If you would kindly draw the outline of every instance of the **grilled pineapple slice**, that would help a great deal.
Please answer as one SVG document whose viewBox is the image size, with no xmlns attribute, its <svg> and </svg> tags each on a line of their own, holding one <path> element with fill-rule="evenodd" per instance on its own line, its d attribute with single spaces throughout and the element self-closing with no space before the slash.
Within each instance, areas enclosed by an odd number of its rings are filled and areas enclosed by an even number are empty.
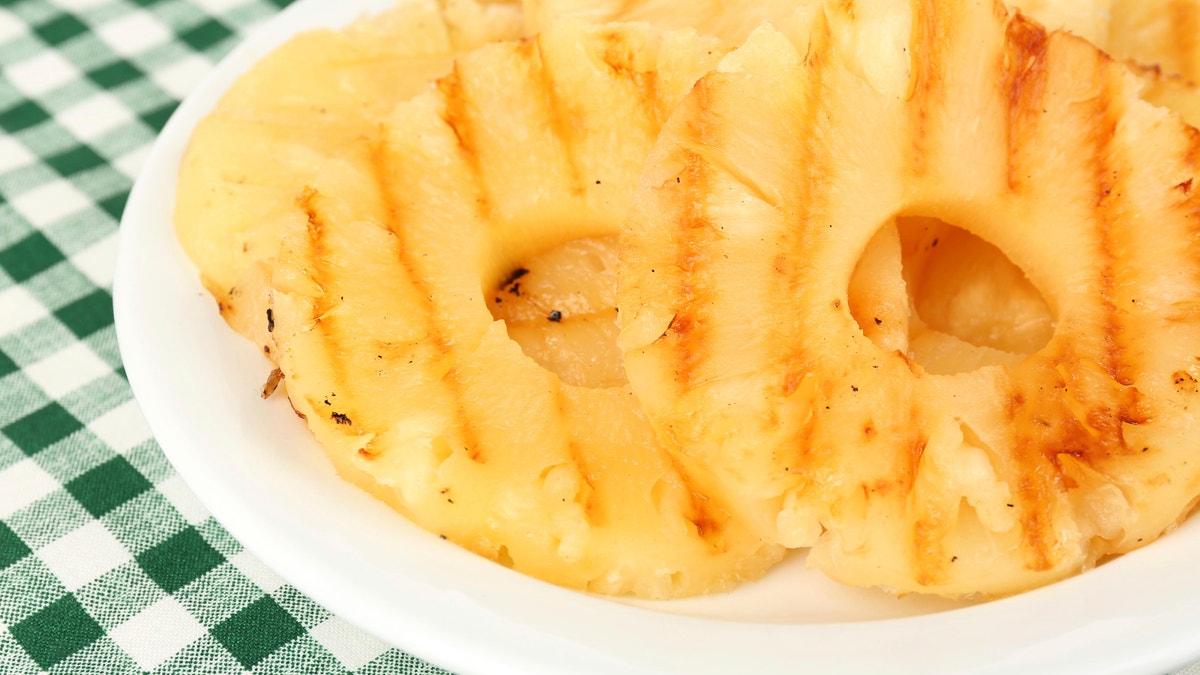
<svg viewBox="0 0 1200 675">
<path fill-rule="evenodd" d="M 697 85 L 665 128 L 653 153 L 629 222 L 619 274 L 620 336 L 632 385 L 657 431 L 701 488 L 736 506 L 766 537 L 793 547 L 812 547 L 808 562 L 846 583 L 963 597 L 1009 594 L 1076 573 L 1103 557 L 1140 547 L 1176 525 L 1200 495 L 1196 408 L 1200 405 L 1200 254 L 1196 249 L 1200 136 L 1171 114 L 1137 99 L 1137 83 L 1125 68 L 1074 35 L 1054 33 L 990 4 L 961 0 L 897 2 L 829 2 L 806 15 L 812 30 L 761 29 Z M 904 319 L 906 301 L 903 281 L 878 284 L 881 334 L 870 340 L 850 311 L 850 281 L 859 262 L 896 272 L 900 237 L 876 236 L 900 218 L 931 218 L 964 229 L 1000 250 L 1029 277 L 1056 322 L 1047 344 L 1014 364 L 994 364 L 951 375 L 935 375 L 904 351 L 905 331 L 882 331 L 888 318 Z"/>
<path fill-rule="evenodd" d="M 230 325 L 269 351 L 265 315 L 271 266 L 283 232 L 303 225 L 302 217 L 293 202 L 329 159 L 359 151 L 354 141 L 383 119 L 396 103 L 417 93 L 432 79 L 449 72 L 454 53 L 491 41 L 516 37 L 522 27 L 519 6 L 513 3 L 478 4 L 471 0 L 405 0 L 392 10 L 362 19 L 341 30 L 319 30 L 300 34 L 262 59 L 238 79 L 194 133 L 180 169 L 174 220 L 177 236 Z"/>
<path fill-rule="evenodd" d="M 691 484 L 656 438 L 619 370 L 575 371 L 573 384 L 526 355 L 508 331 L 566 330 L 577 317 L 616 325 L 604 308 L 612 299 L 613 245 L 648 150 L 669 110 L 724 52 L 714 42 L 691 33 L 659 35 L 642 26 L 559 24 L 533 39 L 487 46 L 463 56 L 434 89 L 398 106 L 375 139 L 362 140 L 363 150 L 324 164 L 296 204 L 301 226 L 287 233 L 274 275 L 273 337 L 288 394 L 343 476 L 384 500 L 427 529 L 490 559 L 557 584 L 600 592 L 662 598 L 715 591 L 761 574 L 783 554 L 732 517 L 729 506 Z M 596 277 L 581 290 L 551 277 L 564 269 L 589 270 Z M 504 299 L 507 324 L 488 310 Z"/>
</svg>

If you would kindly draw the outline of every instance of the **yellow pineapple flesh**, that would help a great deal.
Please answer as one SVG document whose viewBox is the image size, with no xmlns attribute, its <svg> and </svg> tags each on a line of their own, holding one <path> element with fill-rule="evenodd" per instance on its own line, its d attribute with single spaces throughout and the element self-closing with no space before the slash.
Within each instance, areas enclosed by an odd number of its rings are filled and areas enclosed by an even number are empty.
<svg viewBox="0 0 1200 675">
<path fill-rule="evenodd" d="M 988 2 L 827 2 L 781 32 L 765 26 L 698 83 L 658 139 L 629 222 L 619 270 L 620 337 L 630 380 L 656 430 L 701 488 L 720 495 L 771 540 L 811 549 L 808 562 L 843 582 L 959 597 L 999 596 L 1047 583 L 1153 540 L 1185 516 L 1200 493 L 1195 408 L 1199 404 L 1200 260 L 1195 249 L 1200 134 L 1172 115 L 1137 99 L 1137 82 L 1125 68 L 1077 37 L 1054 33 Z M 1013 362 L 998 360 L 948 374 L 931 373 L 906 347 L 913 334 L 900 235 L 879 236 L 898 219 L 932 219 L 969 232 L 1011 260 L 1035 290 L 1028 305 L 1043 324 L 1012 350 L 1049 342 Z M 850 286 L 860 263 L 901 277 Z"/>
<path fill-rule="evenodd" d="M 663 29 L 693 28 L 704 34 L 715 36 L 732 45 L 740 44 L 752 31 L 765 21 L 779 20 L 789 16 L 799 3 L 795 0 L 696 0 L 689 2 L 674 0 L 524 0 L 523 5 L 527 23 L 532 33 L 565 19 L 587 21 L 593 23 L 624 22 L 646 22 Z"/>
<path fill-rule="evenodd" d="M 176 235 L 231 326 L 269 351 L 266 333 L 267 283 L 282 233 L 303 225 L 294 201 L 331 158 L 340 158 L 362 150 L 355 140 L 379 123 L 395 104 L 421 91 L 429 80 L 449 72 L 454 54 L 485 42 L 516 37 L 523 28 L 519 6 L 510 2 L 479 4 L 471 0 L 405 0 L 389 11 L 359 20 L 340 30 L 318 30 L 300 34 L 263 58 L 237 80 L 195 130 L 180 168 L 174 217 Z"/>
<path fill-rule="evenodd" d="M 324 165 L 295 204 L 302 226 L 287 232 L 273 277 L 273 339 L 288 394 L 343 476 L 397 508 L 423 527 L 492 560 L 554 583 L 599 592 L 661 598 L 721 590 L 760 574 L 782 556 L 782 547 L 763 541 L 716 496 L 696 487 L 658 440 L 615 363 L 572 370 L 535 348 L 554 339 L 535 334 L 594 322 L 615 343 L 613 288 L 614 243 L 647 152 L 665 116 L 724 52 L 715 42 L 687 34 L 660 35 L 643 26 L 588 27 L 561 23 L 532 39 L 487 46 L 459 57 L 451 74 L 420 96 L 397 106 L 374 138 L 361 139 L 361 151 Z M 567 336 L 567 347 L 581 354 L 591 346 Z"/>
</svg>

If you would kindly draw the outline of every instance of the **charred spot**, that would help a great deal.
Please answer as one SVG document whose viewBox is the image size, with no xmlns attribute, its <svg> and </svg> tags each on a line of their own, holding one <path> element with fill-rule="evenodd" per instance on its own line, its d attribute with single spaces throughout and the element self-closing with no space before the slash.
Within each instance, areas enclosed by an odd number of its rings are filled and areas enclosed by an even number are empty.
<svg viewBox="0 0 1200 675">
<path fill-rule="evenodd" d="M 273 314 L 273 309 L 270 308 L 266 309 L 267 331 L 271 334 L 275 328 L 275 324 Z"/>
<path fill-rule="evenodd" d="M 1200 387 L 1195 377 L 1185 371 L 1180 370 L 1172 374 L 1172 380 L 1177 389 L 1183 392 L 1200 393 Z"/>
<path fill-rule="evenodd" d="M 264 354 L 269 355 L 271 354 L 271 350 L 269 346 L 264 344 L 263 348 Z"/>
<path fill-rule="evenodd" d="M 351 425 L 352 423 L 351 419 L 345 414 L 336 412 L 331 412 L 331 419 L 339 425 Z"/>
<path fill-rule="evenodd" d="M 873 321 L 877 326 L 882 325 L 883 321 L 882 319 L 878 317 L 874 317 Z"/>
<path fill-rule="evenodd" d="M 506 288 L 514 284 L 516 281 L 529 274 L 529 270 L 523 267 L 518 267 L 511 272 L 500 285 L 501 288 Z"/>
<path fill-rule="evenodd" d="M 1042 101 L 1045 95 L 1047 79 L 1046 64 L 1047 33 L 1044 28 L 1018 13 L 1009 23 L 1006 32 L 1005 74 L 1008 104 L 1008 185 L 1011 190 L 1019 190 L 1023 178 L 1020 159 L 1020 149 L 1031 128 L 1037 125 L 1043 109 Z"/>
<path fill-rule="evenodd" d="M 877 431 L 871 422 L 868 422 L 863 429 L 863 436 L 869 439 L 876 435 Z"/>
<path fill-rule="evenodd" d="M 552 310 L 547 317 L 548 321 L 557 323 L 562 321 L 563 316 L 561 311 L 557 310 Z"/>
<path fill-rule="evenodd" d="M 840 299 L 837 299 L 833 300 L 832 305 L 833 309 L 838 310 L 841 308 L 841 303 Z"/>
</svg>

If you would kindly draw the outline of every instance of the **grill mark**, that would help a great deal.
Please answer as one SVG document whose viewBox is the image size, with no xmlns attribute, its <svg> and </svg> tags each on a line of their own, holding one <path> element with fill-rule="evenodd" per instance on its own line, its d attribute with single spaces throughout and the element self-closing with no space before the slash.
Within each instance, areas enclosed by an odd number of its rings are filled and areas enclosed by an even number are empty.
<svg viewBox="0 0 1200 675">
<path fill-rule="evenodd" d="M 585 191 L 585 184 L 576 150 L 578 145 L 570 121 L 570 111 L 563 103 L 554 85 L 553 76 L 546 67 L 539 38 L 523 40 L 521 53 L 530 63 L 530 71 L 536 85 L 540 90 L 545 108 L 548 113 L 550 132 L 562 145 L 566 162 L 569 170 L 572 196 L 581 197 Z"/>
<path fill-rule="evenodd" d="M 456 60 L 452 73 L 436 81 L 436 86 L 443 99 L 445 106 L 442 119 L 454 134 L 463 157 L 480 189 L 476 207 L 478 212 L 486 218 L 492 213 L 493 205 L 472 128 L 472 117 L 468 109 L 466 92 L 463 90 L 462 75 Z M 390 194 L 385 193 L 385 200 L 391 200 Z"/>
<path fill-rule="evenodd" d="M 651 127 L 656 130 L 665 122 L 671 111 L 660 107 L 657 74 L 657 70 L 641 71 L 636 67 L 637 48 L 626 40 L 617 32 L 607 32 L 601 36 L 605 41 L 605 46 L 601 56 L 602 62 L 610 68 L 614 74 L 628 80 L 636 92 Z"/>
<path fill-rule="evenodd" d="M 440 357 L 448 359 L 454 355 L 453 340 L 433 318 L 440 315 L 431 287 L 417 271 L 416 263 L 409 254 L 403 223 L 402 207 L 395 197 L 390 177 L 395 174 L 388 167 L 388 161 L 383 139 L 376 136 L 369 149 L 369 167 L 371 175 L 379 189 L 384 209 L 384 227 L 395 237 L 397 262 L 427 306 L 425 326 L 429 342 L 433 344 Z M 456 414 L 459 424 L 460 438 L 470 459 L 482 463 L 486 461 L 486 457 L 463 404 L 462 387 L 457 368 L 451 368 L 441 382 L 449 389 L 456 406 Z"/>
<path fill-rule="evenodd" d="M 1041 26 L 1018 14 L 1007 25 L 1004 54 L 1005 82 L 1008 103 L 1006 132 L 1007 138 L 1007 187 L 1014 193 L 1022 190 L 1025 178 L 1022 173 L 1024 146 L 1042 120 L 1043 102 L 1046 93 L 1047 75 L 1046 60 L 1047 34 Z"/>
<path fill-rule="evenodd" d="M 328 289 L 330 282 L 330 265 L 325 237 L 327 224 L 324 217 L 319 212 L 315 203 L 320 193 L 312 187 L 306 187 L 296 199 L 296 204 L 305 214 L 307 222 L 306 226 L 312 263 L 309 276 L 322 291 L 319 297 L 315 298 L 312 319 L 315 326 L 322 331 L 324 337 L 328 339 L 323 321 L 327 314 L 333 309 L 332 296 Z"/>
<path fill-rule="evenodd" d="M 813 132 L 828 115 L 824 114 L 827 98 L 824 94 L 826 67 L 833 56 L 833 42 L 828 25 L 822 22 L 813 27 L 807 56 L 796 77 L 801 80 L 805 96 L 800 109 L 790 116 L 794 131 L 788 135 L 796 142 L 788 156 L 790 174 L 799 177 L 791 186 L 791 191 L 783 199 L 784 206 L 795 211 L 796 227 L 788 227 L 779 233 L 779 253 L 773 261 L 775 287 L 773 297 L 782 298 L 804 297 L 804 275 L 808 270 L 807 262 L 816 225 L 812 220 L 824 212 L 832 173 L 828 169 L 829 157 L 821 152 L 819 134 Z M 805 329 L 788 322 L 781 322 L 772 344 L 796 345 L 781 357 L 782 372 L 781 385 L 784 396 L 795 392 L 811 369 L 808 355 L 794 331 Z M 793 440 L 797 448 L 809 448 L 812 438 L 799 436 Z"/>
<path fill-rule="evenodd" d="M 689 475 L 674 453 L 668 452 L 662 444 L 655 444 L 653 448 L 663 462 L 671 467 L 689 497 L 690 512 L 681 515 L 697 528 L 697 534 L 709 547 L 710 551 L 718 554 L 724 552 L 724 533 L 732 517 L 728 509 L 717 503 L 702 490 Z"/>
<path fill-rule="evenodd" d="M 684 184 L 684 211 L 678 221 L 678 233 L 675 265 L 680 270 L 677 312 L 669 324 L 666 334 L 671 341 L 675 358 L 675 378 L 677 387 L 685 392 L 694 381 L 696 374 L 706 357 L 710 331 L 707 316 L 712 293 L 702 277 L 707 268 L 705 251 L 715 239 L 712 224 L 701 201 L 690 196 L 707 194 L 710 180 L 703 158 L 685 149 L 685 166 L 680 176 Z"/>
<path fill-rule="evenodd" d="M 1089 118 L 1094 120 L 1090 139 L 1093 152 L 1092 160 L 1098 221 L 1099 248 L 1102 264 L 1100 275 L 1104 317 L 1102 321 L 1104 350 L 1101 365 L 1112 379 L 1127 387 L 1133 383 L 1132 366 L 1126 360 L 1127 349 L 1120 339 L 1123 333 L 1121 315 L 1117 309 L 1114 296 L 1117 289 L 1117 252 L 1121 245 L 1116 239 L 1120 226 L 1121 199 L 1126 188 L 1125 184 L 1127 173 L 1122 166 L 1115 166 L 1113 154 L 1120 118 L 1124 115 L 1128 99 L 1122 86 L 1109 74 L 1112 70 L 1106 60 L 1101 59 L 1098 64 L 1104 83 L 1102 95 L 1094 100 L 1094 109 Z"/>
<path fill-rule="evenodd" d="M 946 95 L 945 82 L 947 62 L 945 57 L 950 53 L 952 45 L 951 36 L 952 32 L 944 23 L 953 20 L 953 14 L 944 7 L 939 8 L 940 0 L 914 0 L 913 5 L 913 23 L 911 49 L 912 65 L 912 83 L 909 98 L 915 103 L 910 106 L 910 140 L 912 147 L 910 172 L 916 177 L 922 176 L 930 170 L 927 157 L 932 140 L 932 123 L 937 114 L 937 109 L 944 101 Z"/>
<path fill-rule="evenodd" d="M 336 306 L 335 293 L 329 291 L 336 283 L 335 267 L 329 260 L 330 252 L 326 237 L 330 224 L 320 210 L 317 203 L 321 196 L 318 190 L 307 185 L 297 198 L 295 204 L 305 213 L 312 266 L 308 274 L 321 290 L 321 294 L 313 300 L 312 323 L 323 345 L 341 345 L 337 323 L 326 320 Z M 341 359 L 331 358 L 329 364 L 332 375 L 330 385 L 333 392 L 348 390 L 348 377 L 344 363 Z M 360 423 L 353 428 L 359 434 L 373 432 Z M 342 423 L 332 416 L 327 418 L 336 425 Z M 350 419 L 359 419 L 358 414 L 352 410 Z M 315 411 L 320 409 L 310 401 L 311 406 Z"/>
</svg>

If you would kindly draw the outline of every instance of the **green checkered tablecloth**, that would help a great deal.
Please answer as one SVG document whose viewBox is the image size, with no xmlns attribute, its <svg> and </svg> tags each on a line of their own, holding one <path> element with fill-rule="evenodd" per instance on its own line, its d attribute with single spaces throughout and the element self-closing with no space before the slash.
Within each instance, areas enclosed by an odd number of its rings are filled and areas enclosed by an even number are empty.
<svg viewBox="0 0 1200 675">
<path fill-rule="evenodd" d="M 0 0 L 0 675 L 35 673 L 422 673 L 445 672 L 380 643 L 309 600 L 248 553 L 207 512 L 173 470 L 149 432 L 126 382 L 114 332 L 111 294 L 118 222 L 134 177 L 157 134 L 179 102 L 246 30 L 277 12 L 287 0 Z"/>
</svg>

